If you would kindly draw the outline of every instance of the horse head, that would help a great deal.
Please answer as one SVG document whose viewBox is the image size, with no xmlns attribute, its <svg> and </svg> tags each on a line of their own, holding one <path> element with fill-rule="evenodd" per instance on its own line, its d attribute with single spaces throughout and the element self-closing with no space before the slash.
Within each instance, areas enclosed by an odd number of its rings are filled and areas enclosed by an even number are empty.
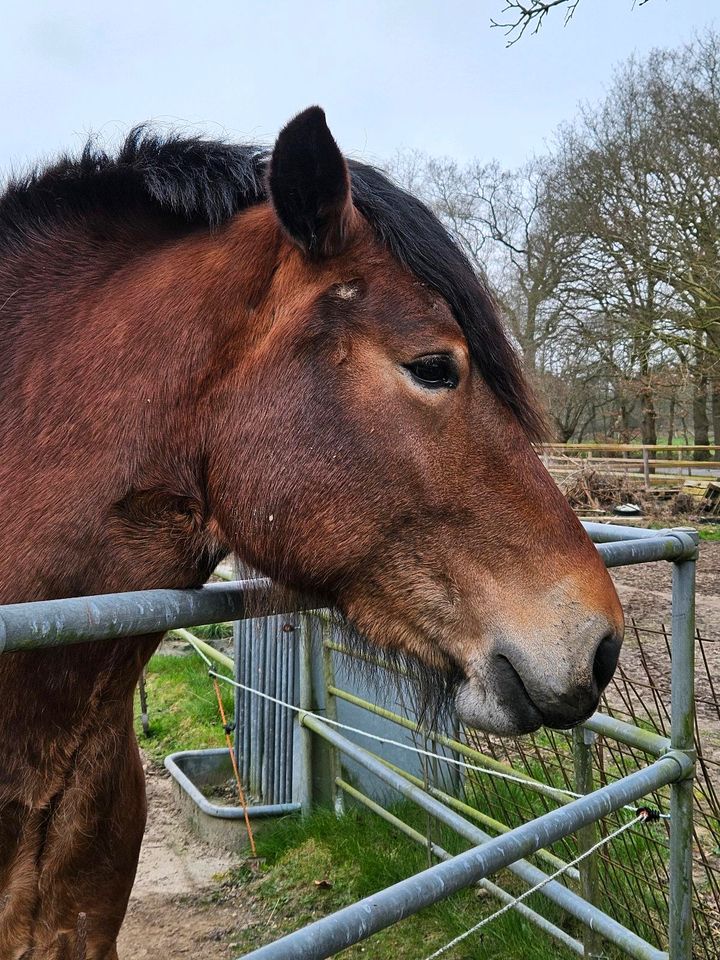
<svg viewBox="0 0 720 960">
<path fill-rule="evenodd" d="M 601 558 L 532 447 L 539 421 L 517 360 L 486 289 L 432 213 L 370 168 L 344 160 L 319 108 L 310 108 L 288 124 L 276 141 L 267 172 L 268 200 L 235 218 L 224 243 L 266 263 L 262 283 L 256 283 L 244 337 L 230 352 L 212 395 L 212 409 L 223 411 L 207 474 L 213 510 L 224 540 L 258 569 L 292 587 L 307 590 L 338 607 L 373 644 L 407 654 L 456 681 L 456 704 L 462 721 L 490 732 L 508 734 L 530 731 L 542 724 L 568 728 L 591 715 L 615 668 L 623 635 L 623 611 Z M 226 300 L 235 302 L 230 280 Z"/>
</svg>

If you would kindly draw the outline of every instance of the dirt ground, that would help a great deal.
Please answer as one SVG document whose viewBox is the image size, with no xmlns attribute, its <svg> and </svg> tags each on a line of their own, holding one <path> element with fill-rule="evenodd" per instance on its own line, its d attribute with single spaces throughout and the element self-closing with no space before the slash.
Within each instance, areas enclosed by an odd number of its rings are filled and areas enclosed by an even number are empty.
<svg viewBox="0 0 720 960">
<path fill-rule="evenodd" d="M 204 960 L 230 960 L 238 955 L 234 941 L 266 908 L 244 892 L 243 896 L 219 890 L 218 875 L 228 870 L 236 860 L 205 845 L 191 835 L 174 806 L 169 777 L 163 769 L 147 766 L 149 816 L 136 882 L 119 942 L 120 960 L 171 960 L 200 956 Z M 670 623 L 671 570 L 669 564 L 656 563 L 615 569 L 612 574 L 629 620 L 650 628 Z M 720 641 L 720 543 L 704 542 L 701 547 L 697 578 L 697 623 L 702 635 Z M 717 675 L 720 676 L 720 646 L 719 642 L 711 646 L 718 651 Z M 631 643 L 622 657 L 630 656 Z"/>
<path fill-rule="evenodd" d="M 615 568 L 611 572 L 626 613 L 626 618 L 652 627 L 663 623 L 670 624 L 671 564 L 662 562 Z M 702 635 L 720 638 L 720 542 L 707 541 L 701 542 L 697 573 L 696 621 Z"/>
<path fill-rule="evenodd" d="M 233 949 L 234 936 L 251 922 L 256 909 L 252 899 L 236 897 L 229 893 L 218 894 L 218 875 L 228 870 L 238 860 L 198 841 L 190 832 L 177 811 L 172 795 L 170 778 L 164 769 L 148 764 L 146 771 L 148 798 L 148 820 L 136 880 L 118 945 L 120 960 L 172 960 L 187 957 L 200 957 L 204 960 L 229 960 L 239 953 Z"/>
</svg>

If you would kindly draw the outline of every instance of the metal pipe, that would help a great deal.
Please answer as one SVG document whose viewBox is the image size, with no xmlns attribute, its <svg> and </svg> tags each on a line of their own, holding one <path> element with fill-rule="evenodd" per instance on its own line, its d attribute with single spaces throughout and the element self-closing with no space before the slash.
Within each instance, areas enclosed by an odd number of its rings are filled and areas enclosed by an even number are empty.
<svg viewBox="0 0 720 960">
<path fill-rule="evenodd" d="M 191 797 L 197 807 L 208 815 L 221 819 L 236 820 L 244 820 L 245 812 L 242 807 L 220 805 L 211 803 L 188 777 L 176 762 L 178 758 L 188 757 L 194 754 L 200 756 L 215 752 L 224 753 L 223 749 L 218 751 L 210 750 L 182 751 L 172 754 L 165 758 L 164 764 L 167 770 L 187 794 Z M 296 803 L 284 803 L 282 804 L 271 804 L 251 805 L 247 807 L 247 815 L 252 819 L 269 818 L 300 812 L 300 805 Z"/>
<path fill-rule="evenodd" d="M 513 903 L 517 913 L 560 942 L 566 947 L 580 956 L 584 956 L 584 945 L 543 916 L 522 903 L 515 903 L 515 898 L 500 887 L 486 879 L 481 879 L 477 885 L 505 904 Z M 335 781 L 341 789 L 422 847 L 427 847 L 427 837 L 414 829 L 357 789 L 339 778 Z M 435 843 L 431 843 L 430 847 L 433 854 L 438 860 L 447 861 L 452 859 L 452 855 Z"/>
<path fill-rule="evenodd" d="M 691 555 L 696 548 L 691 538 L 685 533 L 677 531 L 673 531 L 661 537 L 655 537 L 630 541 L 599 543 L 596 547 L 607 567 L 635 564 L 660 560 L 677 560 Z"/>
<path fill-rule="evenodd" d="M 333 626 L 331 621 L 317 621 L 320 628 L 321 648 L 325 694 L 325 716 L 331 720 L 337 720 L 337 710 L 336 697 L 332 691 L 335 687 L 335 673 L 333 655 L 329 641 L 332 636 Z M 342 791 L 337 788 L 337 781 L 341 774 L 341 763 L 339 750 L 331 747 L 329 761 L 329 779 L 334 810 L 338 816 L 342 816 L 344 812 L 344 801 Z"/>
<path fill-rule="evenodd" d="M 234 718 L 235 722 L 234 739 L 235 752 L 242 782 L 247 784 L 244 769 L 243 744 L 242 740 L 244 723 L 243 704 L 244 691 L 239 687 L 235 687 L 233 691 L 234 703 Z M 233 624 L 233 676 L 236 681 L 242 682 L 243 657 L 241 628 L 243 622 L 235 620 Z M 234 557 L 232 566 L 233 574 L 232 579 L 235 580 L 239 576 L 238 569 L 238 559 Z"/>
<path fill-rule="evenodd" d="M 300 802 L 304 816 L 310 815 L 312 805 L 312 740 L 309 728 L 300 722 L 302 714 L 298 716 L 295 728 L 297 732 L 297 740 L 294 751 L 293 783 L 294 782 L 293 798 Z M 309 616 L 302 616 L 300 624 L 299 678 L 299 706 L 305 710 L 312 709 L 312 649 Z"/>
<path fill-rule="evenodd" d="M 285 715 L 288 710 L 277 704 L 275 710 L 276 745 L 275 750 L 275 781 L 274 788 L 278 799 L 284 794 L 286 750 L 285 723 Z M 277 643 L 279 648 L 278 654 L 277 691 L 275 695 L 285 702 L 289 701 L 287 685 L 288 653 L 287 634 L 285 630 L 285 623 L 278 621 Z"/>
<path fill-rule="evenodd" d="M 640 527 L 633 527 L 624 525 L 586 521 L 582 521 L 582 525 L 592 541 L 598 543 L 646 539 L 666 536 L 670 532 L 669 529 L 653 530 Z"/>
<path fill-rule="evenodd" d="M 285 719 L 288 750 L 286 770 L 285 793 L 286 798 L 292 798 L 293 781 L 295 713 L 287 709 Z M 293 632 L 289 636 L 289 656 L 288 697 L 288 703 L 298 704 L 298 694 L 296 681 L 298 653 L 297 634 L 297 619 L 295 620 Z"/>
<path fill-rule="evenodd" d="M 698 534 L 694 534 L 695 555 L 673 564 L 672 603 L 671 744 L 675 751 L 683 751 L 688 760 L 687 776 L 672 785 L 671 792 L 669 945 L 671 960 L 692 960 L 692 910 L 693 888 L 692 863 L 693 835 L 693 801 L 695 748 L 694 735 L 695 704 L 694 683 L 695 631 L 695 582 Z"/>
<path fill-rule="evenodd" d="M 261 795 L 262 726 L 262 708 L 264 701 L 253 695 L 251 702 L 251 744 L 250 757 L 251 765 L 249 786 L 252 793 Z M 265 620 L 259 620 L 261 635 L 255 638 L 252 645 L 253 651 L 252 673 L 250 687 L 262 690 L 265 655 Z"/>
<path fill-rule="evenodd" d="M 605 714 L 597 712 L 581 725 L 582 728 L 602 736 L 636 748 L 649 755 L 658 757 L 664 755 L 671 747 L 670 739 Z"/>
<path fill-rule="evenodd" d="M 273 739 L 273 721 L 275 705 L 270 701 L 263 699 L 262 704 L 262 736 L 263 748 L 262 771 L 262 791 L 261 795 L 265 799 L 269 797 L 271 792 L 271 779 L 274 744 Z M 260 690 L 273 696 L 274 669 L 276 648 L 273 635 L 273 622 L 272 618 L 266 618 L 266 638 L 264 683 Z"/>
<path fill-rule="evenodd" d="M 596 736 L 592 731 L 577 726 L 573 731 L 573 756 L 575 791 L 584 794 L 590 794 L 594 788 L 593 763 L 593 747 Z M 598 906 L 598 854 L 594 853 L 585 858 L 579 865 L 581 894 L 587 902 L 594 906 Z M 592 848 L 597 840 L 597 823 L 593 822 L 577 830 L 577 844 L 578 854 L 584 853 Z M 592 927 L 583 926 L 583 935 L 584 955 L 588 957 L 600 956 L 601 946 L 597 932 Z"/>
<path fill-rule="evenodd" d="M 195 590 L 151 590 L 15 604 L 0 606 L 0 653 L 66 645 L 76 643 L 165 632 L 177 628 L 246 618 L 261 602 L 270 614 L 302 609 L 301 601 L 264 579 L 222 583 L 212 583 Z"/>
<path fill-rule="evenodd" d="M 243 783 L 250 785 L 250 758 L 252 733 L 251 720 L 251 696 L 248 691 L 244 689 L 243 694 Z M 242 679 L 245 686 L 250 686 L 251 672 L 251 656 L 252 620 L 240 621 L 240 627 L 242 631 L 243 658 L 242 669 Z"/>
<path fill-rule="evenodd" d="M 173 635 L 189 643 L 203 652 L 209 659 L 226 668 L 234 672 L 234 661 L 229 657 L 216 649 L 202 639 L 196 636 L 186 629 L 178 628 L 169 632 Z"/>
<path fill-rule="evenodd" d="M 606 786 L 601 790 L 548 813 L 502 836 L 485 840 L 486 835 L 417 788 L 390 771 L 377 759 L 311 716 L 302 715 L 301 722 L 346 753 L 401 793 L 466 836 L 471 829 L 483 844 L 456 856 L 452 861 L 434 866 L 245 956 L 244 960 L 321 960 L 448 896 L 490 874 L 545 846 L 687 774 L 690 762 L 685 754 L 674 751 L 644 769 Z M 666 955 L 556 881 L 550 881 L 542 892 L 584 923 L 590 923 L 605 937 L 639 960 L 668 960 Z M 526 872 L 527 877 L 547 878 L 545 874 L 528 864 Z"/>
<path fill-rule="evenodd" d="M 292 711 L 281 709 L 280 724 L 283 745 L 279 788 L 284 798 L 287 794 L 287 773 L 290 761 L 290 744 L 291 728 L 288 724 L 288 719 Z M 282 633 L 282 641 L 284 648 L 284 661 L 281 692 L 283 701 L 293 703 L 290 676 L 292 652 L 292 631 Z M 283 624 L 283 632 L 286 624 Z"/>
</svg>

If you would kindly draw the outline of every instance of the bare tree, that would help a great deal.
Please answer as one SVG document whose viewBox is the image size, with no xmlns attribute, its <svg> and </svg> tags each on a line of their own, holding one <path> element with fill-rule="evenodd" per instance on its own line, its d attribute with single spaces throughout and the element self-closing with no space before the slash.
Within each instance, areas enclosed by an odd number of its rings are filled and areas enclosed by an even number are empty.
<svg viewBox="0 0 720 960">
<path fill-rule="evenodd" d="M 720 440 L 720 137 L 720 35 L 710 31 L 678 50 L 655 50 L 644 60 L 631 59 L 617 71 L 604 102 L 583 109 L 574 123 L 559 131 L 550 154 L 515 171 L 504 170 L 496 162 L 462 164 L 412 153 L 396 159 L 393 173 L 424 198 L 447 225 L 479 271 L 487 271 L 510 328 L 523 352 L 526 367 L 545 399 L 560 438 L 611 434 L 625 441 L 638 434 L 648 443 L 657 442 L 660 417 L 670 436 L 691 410 L 695 443 Z"/>
<path fill-rule="evenodd" d="M 584 238 L 585 258 L 579 267 L 580 286 L 606 303 L 614 283 L 616 292 L 612 303 L 618 323 L 625 323 L 634 348 L 643 407 L 643 438 L 649 443 L 654 433 L 653 378 L 657 379 L 659 364 L 668 364 L 668 350 L 687 368 L 693 388 L 693 419 L 696 444 L 709 443 L 709 402 L 716 436 L 720 434 L 720 198 L 720 37 L 712 32 L 677 51 L 655 51 L 644 61 L 630 60 L 617 74 L 606 101 L 599 107 L 585 109 L 578 122 L 559 136 L 558 174 L 564 181 L 567 231 Z"/>
<path fill-rule="evenodd" d="M 503 29 L 508 40 L 509 47 L 518 41 L 528 29 L 534 34 L 538 32 L 544 20 L 549 13 L 556 8 L 564 7 L 565 25 L 571 20 L 581 0 L 507 0 L 501 12 L 502 20 L 491 19 L 491 26 Z M 632 6 L 644 6 L 649 0 L 633 0 Z"/>
</svg>

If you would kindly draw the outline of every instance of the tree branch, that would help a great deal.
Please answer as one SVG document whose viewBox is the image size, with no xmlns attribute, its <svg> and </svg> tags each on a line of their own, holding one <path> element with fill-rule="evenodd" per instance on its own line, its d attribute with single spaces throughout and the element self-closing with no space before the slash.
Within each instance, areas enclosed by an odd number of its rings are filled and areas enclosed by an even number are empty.
<svg viewBox="0 0 720 960">
<path fill-rule="evenodd" d="M 509 15 L 505 20 L 497 20 L 491 19 L 491 26 L 504 30 L 508 47 L 514 45 L 530 27 L 532 34 L 537 34 L 545 18 L 552 9 L 561 6 L 566 7 L 565 16 L 565 26 L 570 22 L 581 0 L 507 0 L 501 12 L 502 15 Z M 645 5 L 650 0 L 633 0 L 632 7 Z"/>
<path fill-rule="evenodd" d="M 528 28 L 532 28 L 531 33 L 536 34 L 551 9 L 560 6 L 566 6 L 565 25 L 571 20 L 580 0 L 524 0 L 507 0 L 501 13 L 510 15 L 512 19 L 498 20 L 491 19 L 491 26 L 504 30 L 508 47 L 514 45 L 524 34 Z"/>
</svg>

